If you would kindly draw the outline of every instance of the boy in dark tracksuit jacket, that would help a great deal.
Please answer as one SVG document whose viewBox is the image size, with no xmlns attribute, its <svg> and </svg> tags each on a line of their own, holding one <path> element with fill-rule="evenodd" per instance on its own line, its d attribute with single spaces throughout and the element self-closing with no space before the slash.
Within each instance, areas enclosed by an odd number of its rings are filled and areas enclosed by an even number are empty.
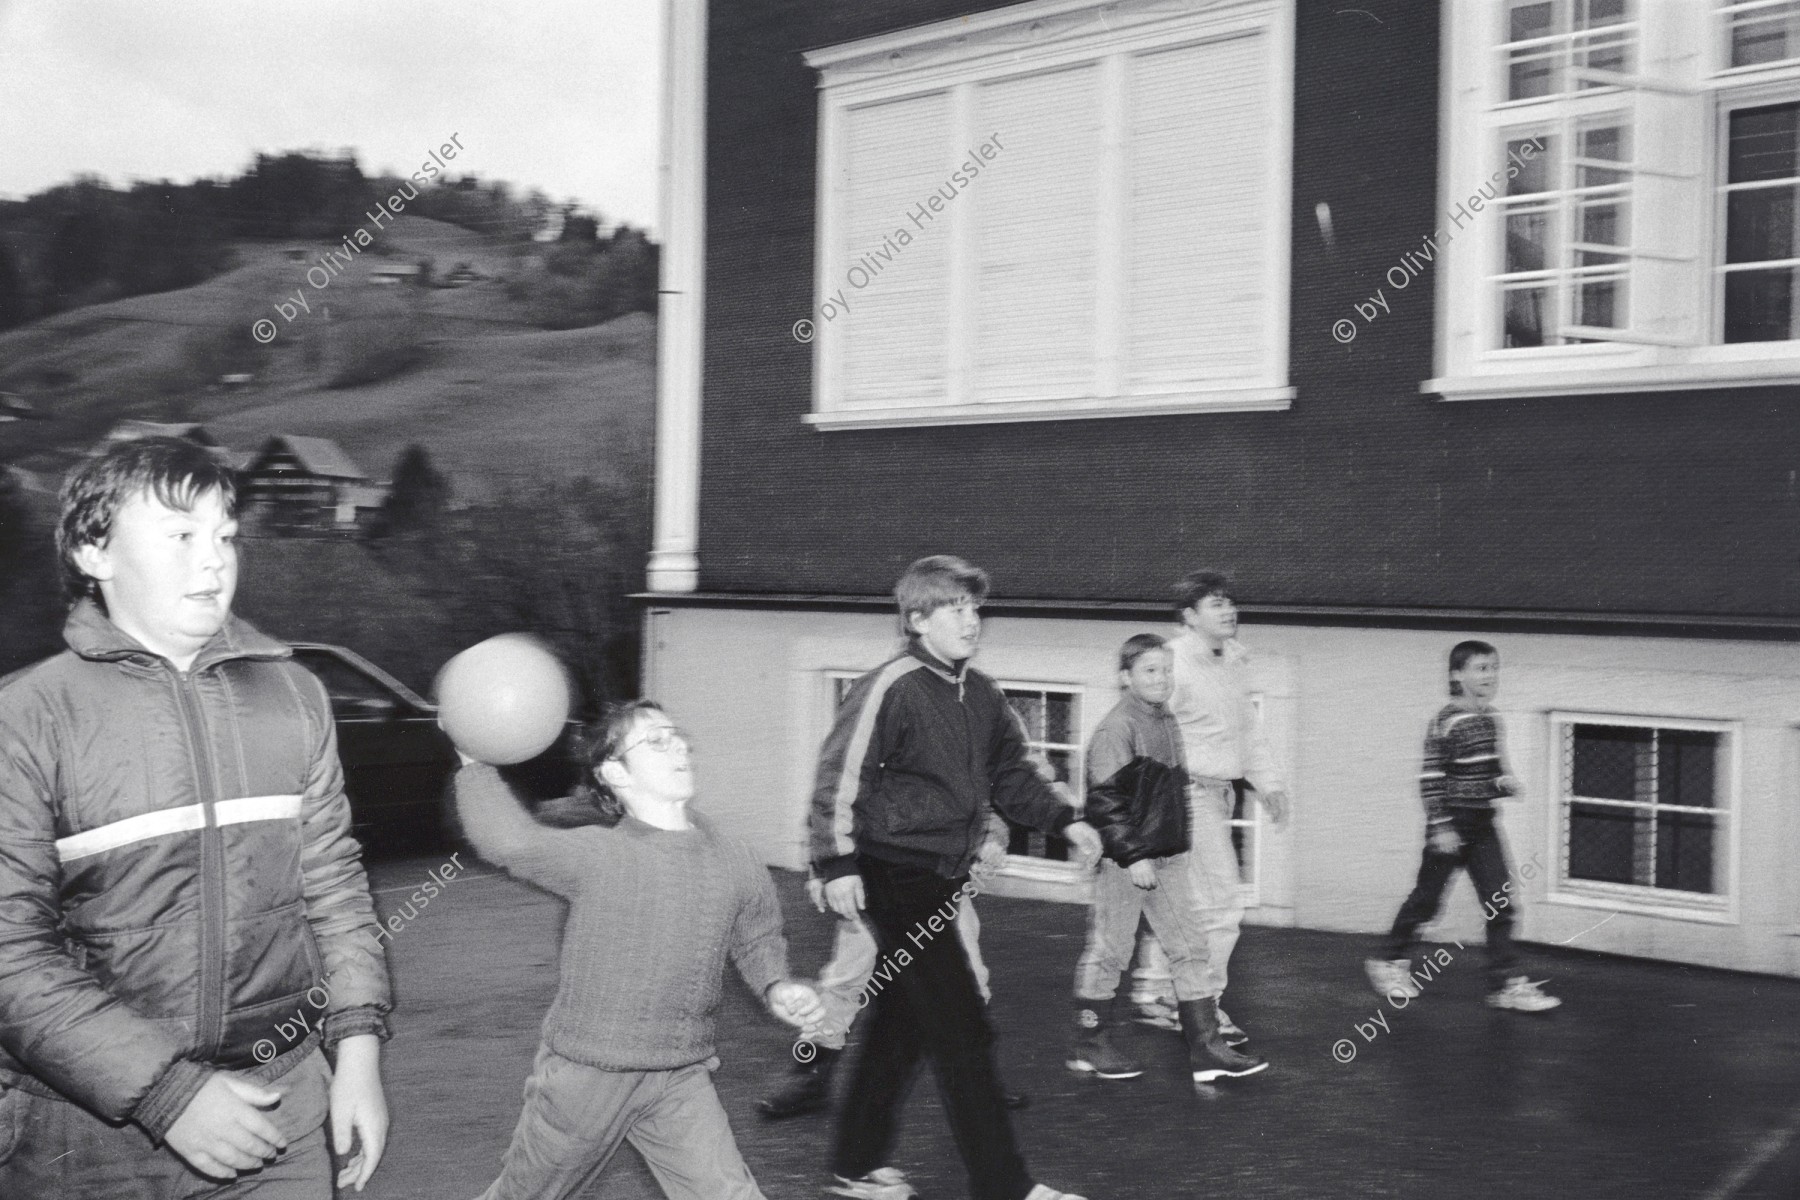
<svg viewBox="0 0 1800 1200">
<path fill-rule="evenodd" d="M 1014 1139 L 994 1065 L 982 1002 L 952 923 L 961 896 L 973 894 L 968 874 L 985 839 L 990 804 L 1016 822 L 1067 837 L 1089 862 L 1100 848 L 1098 835 L 1054 792 L 1029 761 L 1022 728 L 995 681 L 968 666 L 979 637 L 978 607 L 988 588 L 985 573 L 952 556 L 932 556 L 911 565 L 895 587 L 908 651 L 856 681 L 822 750 L 810 821 L 811 857 L 832 909 L 850 920 L 865 909 L 883 957 L 865 1049 L 840 1118 L 834 1155 L 835 1194 L 868 1200 L 903 1200 L 916 1194 L 889 1161 L 899 1107 L 922 1055 L 930 1057 L 976 1200 L 1080 1200 L 1032 1181 Z"/>
<path fill-rule="evenodd" d="M 1097 877 L 1088 941 L 1076 971 L 1074 1040 L 1068 1068 L 1107 1079 L 1133 1078 L 1143 1069 L 1113 1043 L 1111 1032 L 1127 1018 L 1128 992 L 1118 986 L 1133 953 L 1140 916 L 1145 917 L 1168 955 L 1195 1082 L 1252 1074 L 1266 1068 L 1266 1062 L 1230 1049 L 1220 1037 L 1215 996 L 1210 1020 L 1204 1013 L 1206 950 L 1205 930 L 1198 918 L 1200 900 L 1188 855 L 1190 844 L 1187 780 L 1178 721 L 1165 705 L 1173 690 L 1172 655 L 1163 637 L 1139 633 L 1125 642 L 1120 657 L 1121 700 L 1102 720 L 1089 744 L 1087 818 L 1100 832 L 1106 855 Z"/>
</svg>

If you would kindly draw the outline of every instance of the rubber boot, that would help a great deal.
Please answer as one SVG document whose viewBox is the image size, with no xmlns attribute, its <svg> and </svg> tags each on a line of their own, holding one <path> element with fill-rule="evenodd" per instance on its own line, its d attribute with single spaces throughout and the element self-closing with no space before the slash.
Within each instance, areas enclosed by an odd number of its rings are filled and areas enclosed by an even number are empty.
<svg viewBox="0 0 1800 1200">
<path fill-rule="evenodd" d="M 1078 998 L 1074 1001 L 1073 1044 L 1066 1064 L 1070 1070 L 1108 1080 L 1135 1078 L 1143 1073 L 1142 1065 L 1118 1048 L 1112 1040 L 1120 1026 L 1118 999 L 1115 995 L 1113 1000 L 1103 1002 L 1089 1001 Z"/>
<path fill-rule="evenodd" d="M 1243 1077 L 1265 1070 L 1269 1064 L 1264 1060 L 1238 1051 L 1228 1046 L 1221 1036 L 1216 998 L 1179 1002 L 1180 1017 L 1194 1083 L 1208 1083 L 1218 1079 Z"/>
<path fill-rule="evenodd" d="M 818 1112 L 828 1107 L 830 1099 L 830 1080 L 843 1050 L 818 1046 L 813 1060 L 806 1063 L 796 1063 L 788 1084 L 756 1103 L 758 1110 L 768 1119 L 783 1119 Z"/>
</svg>

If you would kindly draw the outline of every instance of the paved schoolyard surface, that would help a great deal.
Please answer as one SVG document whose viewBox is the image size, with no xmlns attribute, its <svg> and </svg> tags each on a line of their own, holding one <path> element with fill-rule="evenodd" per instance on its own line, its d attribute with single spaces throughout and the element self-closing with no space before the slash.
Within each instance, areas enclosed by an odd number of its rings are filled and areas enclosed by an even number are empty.
<svg viewBox="0 0 1800 1200">
<path fill-rule="evenodd" d="M 1170 1197 L 1551 1200 L 1796 1200 L 1800 1179 L 1800 982 L 1526 947 L 1565 1005 L 1546 1017 L 1494 1013 L 1483 1006 L 1480 948 L 1447 946 L 1453 960 L 1420 1000 L 1397 1012 L 1362 983 L 1363 938 L 1250 927 L 1234 956 L 1230 1009 L 1273 1065 L 1262 1075 L 1200 1099 L 1186 1082 L 1178 1036 L 1134 1027 L 1130 1046 L 1150 1067 L 1139 1080 L 1096 1085 L 1061 1067 L 1069 986 L 1086 912 L 1071 905 L 987 897 L 980 900 L 1004 1076 L 1034 1100 L 1015 1122 L 1036 1176 L 1096 1200 Z M 474 1198 L 492 1180 L 517 1115 L 542 1016 L 555 990 L 560 904 L 479 864 L 420 910 L 389 949 L 400 1007 L 384 1063 L 394 1124 L 385 1162 L 364 1195 L 378 1200 Z M 726 988 L 716 1082 L 746 1157 L 770 1200 L 821 1195 L 831 1118 L 763 1122 L 753 1103 L 788 1066 L 791 1039 L 734 978 Z M 906 1111 L 897 1160 L 929 1200 L 966 1196 L 962 1174 L 929 1077 L 923 1076 Z M 806 906 L 797 876 L 777 871 L 797 972 L 814 972 L 829 951 L 829 924 Z M 378 908 L 393 914 L 442 855 L 374 863 Z M 590 1195 L 645 1200 L 662 1194 L 627 1147 Z M 1333 1057 L 1341 1038 L 1357 1049 L 1351 1062 Z"/>
</svg>

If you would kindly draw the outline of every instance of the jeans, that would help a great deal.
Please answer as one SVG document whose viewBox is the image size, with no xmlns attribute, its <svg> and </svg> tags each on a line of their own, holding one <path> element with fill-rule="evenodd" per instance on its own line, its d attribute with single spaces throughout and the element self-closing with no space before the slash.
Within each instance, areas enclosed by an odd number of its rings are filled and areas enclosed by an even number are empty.
<svg viewBox="0 0 1800 1200">
<path fill-rule="evenodd" d="M 851 1025 L 867 1002 L 863 996 L 878 963 L 879 953 L 876 940 L 863 919 L 839 919 L 837 925 L 833 957 L 820 972 L 817 989 L 828 1013 L 815 1043 L 826 1049 L 843 1049 Z M 981 956 L 978 943 L 980 924 L 972 903 L 967 897 L 960 903 L 956 924 L 958 937 L 968 956 L 977 989 L 984 1003 L 990 1000 L 989 973 Z"/>
<path fill-rule="evenodd" d="M 242 1075 L 282 1094 L 281 1103 L 263 1113 L 288 1138 L 288 1149 L 268 1165 L 224 1183 L 198 1174 L 166 1146 L 157 1148 L 136 1125 L 114 1126 L 66 1100 L 49 1098 L 18 1088 L 0 1089 L 0 1198 L 23 1200 L 329 1200 L 334 1196 L 333 1171 L 326 1133 L 331 1072 L 323 1052 L 310 1043 Z"/>
<path fill-rule="evenodd" d="M 948 904 L 966 880 L 947 880 L 925 869 L 901 866 L 860 854 L 856 864 L 864 884 L 868 919 L 884 960 L 881 982 L 873 997 L 867 1040 L 839 1118 L 833 1168 L 838 1175 L 854 1179 L 890 1163 L 899 1111 L 922 1058 L 930 1059 L 958 1151 L 967 1170 L 972 1200 L 1021 1200 L 1034 1186 L 1016 1142 L 992 1056 L 991 1034 L 966 952 L 947 929 L 934 935 L 926 922 Z"/>
<path fill-rule="evenodd" d="M 1235 787 L 1227 780 L 1192 781 L 1189 788 L 1191 850 L 1187 857 L 1198 908 L 1199 929 L 1205 950 L 1199 998 L 1220 998 L 1227 987 L 1229 958 L 1239 938 L 1244 911 L 1239 866 L 1230 826 L 1236 799 Z M 1172 967 L 1154 931 L 1141 939 L 1139 968 L 1135 975 L 1134 994 L 1143 997 L 1168 994 Z"/>
<path fill-rule="evenodd" d="M 1080 999 L 1099 1002 L 1111 999 L 1133 953 L 1140 916 L 1147 918 L 1152 933 L 1166 951 L 1174 991 L 1179 1001 L 1204 998 L 1206 945 L 1201 926 L 1200 903 L 1187 853 L 1153 861 L 1158 887 L 1145 891 L 1132 884 L 1128 870 L 1110 861 L 1102 861 L 1098 872 L 1086 946 L 1076 968 L 1075 995 Z"/>
<path fill-rule="evenodd" d="M 762 1195 L 741 1156 L 711 1080 L 712 1062 L 670 1070 L 610 1071 L 576 1063 L 541 1045 L 524 1092 L 524 1105 L 498 1179 L 482 1194 L 481 1200 L 561 1200 L 578 1195 L 598 1178 L 623 1140 L 636 1148 L 670 1200 L 762 1200 Z"/>
<path fill-rule="evenodd" d="M 1420 928 L 1437 916 L 1445 890 L 1458 866 L 1466 869 L 1477 891 L 1487 927 L 1488 982 L 1491 989 L 1500 989 L 1517 970 L 1517 958 L 1511 935 L 1519 899 L 1513 887 L 1503 842 L 1491 811 L 1452 815 L 1452 825 L 1461 843 L 1455 853 L 1439 853 L 1427 839 L 1415 887 L 1400 908 L 1388 939 L 1387 956 L 1390 960 L 1413 958 Z"/>
</svg>

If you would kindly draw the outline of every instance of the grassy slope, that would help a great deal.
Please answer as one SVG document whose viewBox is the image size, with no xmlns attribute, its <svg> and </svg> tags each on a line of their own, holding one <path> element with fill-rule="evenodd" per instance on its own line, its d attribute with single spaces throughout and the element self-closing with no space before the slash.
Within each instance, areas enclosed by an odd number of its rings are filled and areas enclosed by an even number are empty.
<svg viewBox="0 0 1800 1200">
<path fill-rule="evenodd" d="M 325 245 L 311 247 L 308 261 L 289 261 L 279 245 L 246 245 L 235 270 L 191 288 L 75 310 L 0 336 L 0 390 L 21 392 L 58 420 L 0 425 L 0 460 L 54 473 L 116 419 L 202 419 L 232 448 L 251 451 L 273 432 L 333 437 L 372 477 L 385 479 L 398 452 L 410 442 L 422 442 L 463 491 L 482 492 L 485 481 L 541 475 L 614 477 L 647 461 L 653 405 L 654 322 L 639 314 L 600 327 L 551 333 L 525 327 L 520 307 L 505 296 L 502 275 L 527 270 L 510 252 L 471 232 L 425 219 L 400 217 L 378 242 L 397 262 L 431 258 L 439 275 L 465 260 L 489 278 L 462 289 L 401 292 L 368 284 L 368 268 L 383 260 L 366 251 L 321 291 L 306 284 L 306 271 Z M 332 328 L 403 300 L 416 301 L 432 338 L 425 362 L 397 378 L 338 391 L 323 386 Z M 282 328 L 257 381 L 244 391 L 221 391 L 182 380 L 183 346 L 197 327 L 248 324 L 265 316 Z M 313 310 L 286 324 L 272 305 L 301 288 Z"/>
<path fill-rule="evenodd" d="M 305 285 L 308 262 L 290 261 L 280 245 L 245 245 L 237 269 L 191 288 L 78 309 L 0 336 L 0 390 L 19 392 L 57 419 L 0 424 L 0 465 L 17 468 L 44 520 L 54 513 L 54 488 L 63 471 L 115 421 L 125 417 L 202 420 L 233 450 L 252 451 L 275 432 L 335 439 L 372 478 L 385 479 L 406 444 L 421 442 L 462 499 L 478 501 L 511 484 L 583 475 L 647 489 L 653 414 L 654 322 L 638 313 L 595 328 L 550 333 L 525 326 L 503 286 L 506 273 L 525 270 L 512 253 L 466 230 L 402 216 L 381 240 L 400 262 L 429 256 L 440 276 L 464 260 L 488 278 L 462 289 L 399 292 L 366 282 L 373 255 L 361 256 L 322 292 Z M 422 687 L 443 656 L 442 615 L 430 601 L 412 594 L 357 542 L 255 539 L 248 545 L 237 610 L 280 636 L 350 643 Z M 417 301 L 431 338 L 425 361 L 395 378 L 358 388 L 326 389 L 331 328 L 403 301 Z M 199 327 L 248 324 L 266 315 L 283 327 L 255 384 L 241 391 L 182 385 L 185 343 Z M 48 597 L 28 615 L 15 600 L 0 627 L 0 673 L 55 650 L 59 610 Z M 314 310 L 286 325 L 271 304 L 304 287 Z"/>
</svg>

